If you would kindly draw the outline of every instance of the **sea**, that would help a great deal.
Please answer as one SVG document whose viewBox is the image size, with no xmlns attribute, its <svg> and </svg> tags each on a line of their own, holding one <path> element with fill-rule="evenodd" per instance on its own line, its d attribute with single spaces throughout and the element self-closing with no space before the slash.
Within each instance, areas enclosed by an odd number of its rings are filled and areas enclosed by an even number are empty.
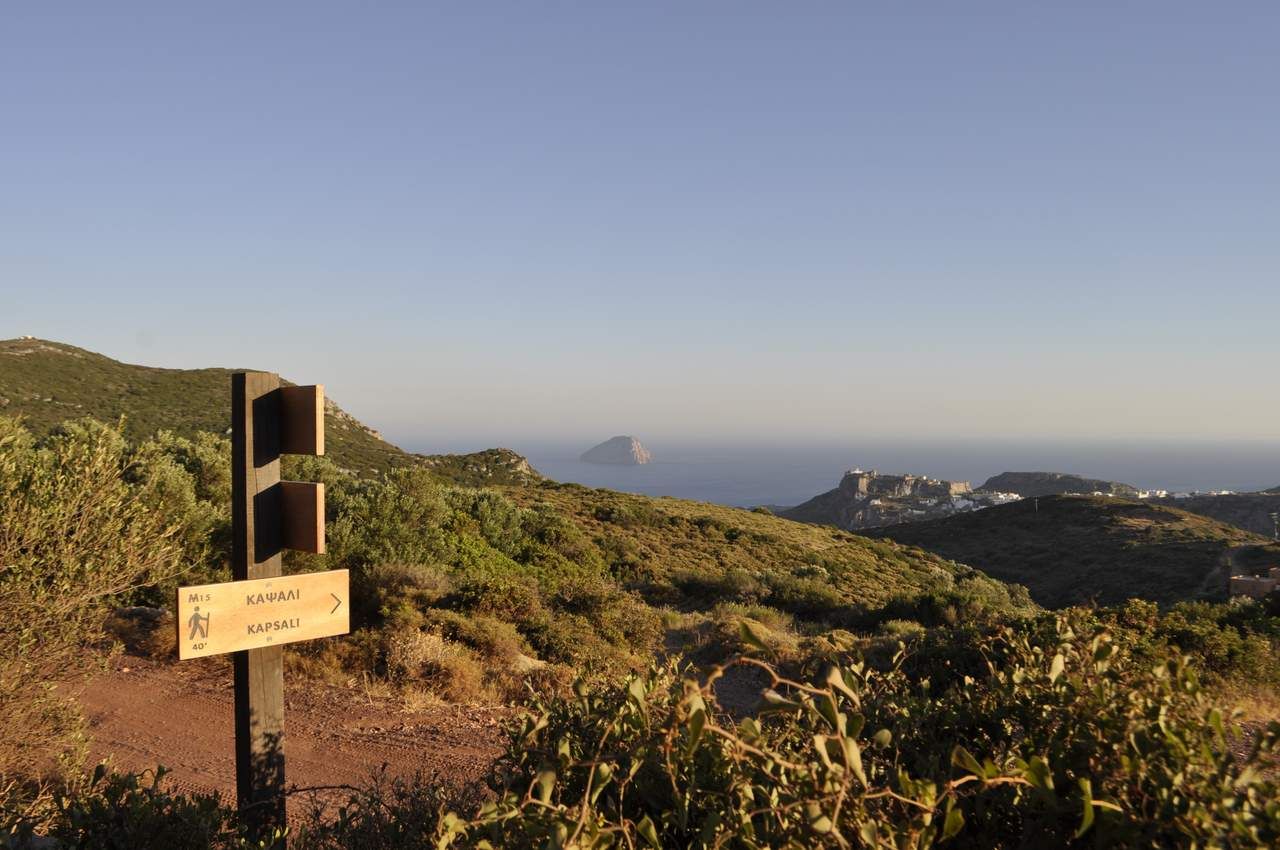
<svg viewBox="0 0 1280 850">
<path fill-rule="evenodd" d="M 1127 483 L 1143 489 L 1165 489 L 1171 492 L 1254 491 L 1280 485 L 1280 440 L 1225 442 L 1129 441 L 982 441 L 867 440 L 825 444 L 780 443 L 766 440 L 729 443 L 649 439 L 636 435 L 654 457 L 651 463 L 634 467 L 582 463 L 577 457 L 594 443 L 587 441 L 512 440 L 506 447 L 523 454 L 540 473 L 554 480 L 653 496 L 669 496 L 741 507 L 795 505 L 836 486 L 844 472 L 854 467 L 889 474 L 907 473 L 969 482 L 974 486 L 1003 471 L 1053 471 Z M 474 451 L 486 447 L 455 440 L 443 445 L 422 439 L 402 438 L 396 442 L 410 451 L 429 453 Z"/>
</svg>

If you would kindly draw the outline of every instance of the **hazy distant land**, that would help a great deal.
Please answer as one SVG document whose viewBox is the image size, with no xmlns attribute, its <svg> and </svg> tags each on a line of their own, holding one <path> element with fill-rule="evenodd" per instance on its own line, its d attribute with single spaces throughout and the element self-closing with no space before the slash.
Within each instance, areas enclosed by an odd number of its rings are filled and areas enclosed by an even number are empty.
<svg viewBox="0 0 1280 850">
<path fill-rule="evenodd" d="M 613 466 L 584 463 L 577 458 L 591 438 L 552 442 L 520 439 L 514 436 L 503 443 L 528 458 L 533 467 L 551 479 L 654 496 L 667 495 L 734 506 L 776 505 L 792 507 L 836 486 L 844 472 L 854 467 L 979 483 L 1009 470 L 1053 470 L 1173 492 L 1228 490 L 1240 492 L 1263 490 L 1280 483 L 1280 446 L 1260 443 L 1160 442 L 1137 444 L 1131 442 L 1005 441 L 903 441 L 871 440 L 838 445 L 806 446 L 736 440 L 717 445 L 709 441 L 645 439 L 655 461 L 639 466 Z M 389 437 L 411 452 L 473 451 L 483 447 L 462 441 L 437 441 L 395 433 Z"/>
</svg>

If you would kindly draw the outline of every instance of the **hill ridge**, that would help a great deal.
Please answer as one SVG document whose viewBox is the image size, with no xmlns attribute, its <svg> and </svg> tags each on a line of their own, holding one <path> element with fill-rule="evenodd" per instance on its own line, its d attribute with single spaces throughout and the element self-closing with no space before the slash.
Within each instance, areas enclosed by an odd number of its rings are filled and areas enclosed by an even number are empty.
<svg viewBox="0 0 1280 850">
<path fill-rule="evenodd" d="M 1005 471 L 989 478 L 977 489 L 988 492 L 1006 492 L 1015 493 L 1025 498 L 1071 494 L 1088 495 L 1097 492 L 1128 496 L 1138 496 L 1138 489 L 1132 485 L 1103 479 L 1091 478 L 1071 473 L 1040 471 Z"/>
<path fill-rule="evenodd" d="M 1090 603 L 1115 604 L 1137 596 L 1166 604 L 1191 598 L 1225 599 L 1229 569 L 1280 563 L 1280 544 L 1234 526 L 1178 508 L 1110 496 L 1042 496 L 963 514 L 869 530 L 864 535 L 914 546 L 971 566 L 999 580 L 1027 585 L 1037 603 L 1051 607 Z"/>
<path fill-rule="evenodd" d="M 124 418 L 126 436 L 138 440 L 163 429 L 188 437 L 201 430 L 224 435 L 228 427 L 229 376 L 243 368 L 209 367 L 186 369 L 131 364 L 66 343 L 30 337 L 0 340 L 0 415 L 20 416 L 33 432 L 45 432 L 68 419 L 89 416 L 109 422 Z M 379 433 L 326 397 L 325 411 L 327 455 L 340 466 L 363 475 L 414 462 L 416 457 L 385 440 Z"/>
</svg>

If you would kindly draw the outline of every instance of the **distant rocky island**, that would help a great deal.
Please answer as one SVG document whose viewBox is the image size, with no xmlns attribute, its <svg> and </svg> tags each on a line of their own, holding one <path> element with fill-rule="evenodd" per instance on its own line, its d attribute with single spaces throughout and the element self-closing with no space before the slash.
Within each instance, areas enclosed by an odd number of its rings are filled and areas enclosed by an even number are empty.
<svg viewBox="0 0 1280 850">
<path fill-rule="evenodd" d="M 637 465 L 646 464 L 651 461 L 651 454 L 634 436 L 616 436 L 589 449 L 580 456 L 581 461 L 589 463 L 620 465 Z"/>
<path fill-rule="evenodd" d="M 1093 495 L 1100 494 L 1135 498 L 1139 496 L 1138 489 L 1132 485 L 1056 472 L 1004 472 L 988 479 L 979 489 L 983 491 L 1015 493 L 1025 498 L 1073 494 Z"/>
</svg>

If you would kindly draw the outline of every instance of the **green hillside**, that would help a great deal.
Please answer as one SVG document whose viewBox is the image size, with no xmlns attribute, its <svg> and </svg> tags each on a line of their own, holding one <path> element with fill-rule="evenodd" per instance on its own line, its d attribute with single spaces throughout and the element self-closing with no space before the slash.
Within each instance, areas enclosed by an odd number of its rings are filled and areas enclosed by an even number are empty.
<svg viewBox="0 0 1280 850">
<path fill-rule="evenodd" d="M 803 618 L 846 624 L 860 611 L 874 611 L 896 598 L 955 593 L 984 597 L 996 609 L 1027 607 L 1025 593 L 1012 592 L 978 572 L 928 552 L 886 540 L 873 540 L 830 527 L 796 523 L 765 513 L 671 498 L 652 498 L 547 481 L 540 486 L 507 490 L 508 496 L 525 506 L 547 505 L 583 532 L 617 579 L 651 603 L 687 610 L 724 603 L 767 605 Z"/>
<path fill-rule="evenodd" d="M 1162 602 L 1225 598 L 1227 575 L 1231 568 L 1247 569 L 1267 563 L 1280 564 L 1280 546 L 1242 529 L 1174 508 L 1109 497 L 1056 496 L 1032 499 L 937 520 L 898 525 L 870 531 L 866 534 L 920 547 L 977 568 L 998 579 L 1027 585 L 1037 603 L 1053 607 L 1090 602 L 1110 604 L 1134 597 Z"/>
<path fill-rule="evenodd" d="M 764 606 L 800 620 L 848 625 L 894 601 L 951 595 L 997 609 L 1026 609 L 1028 597 L 971 569 L 929 553 L 828 528 L 800 525 L 768 514 L 671 499 L 653 499 L 546 481 L 519 455 L 507 449 L 492 449 L 467 455 L 415 455 L 401 451 L 334 405 L 326 413 L 327 456 L 320 472 L 292 467 L 291 475 L 323 475 L 331 488 L 331 523 L 349 508 L 355 525 L 378 525 L 371 515 L 365 485 L 389 498 L 418 498 L 421 494 L 402 477 L 379 491 L 374 483 L 385 472 L 412 466 L 440 484 L 474 492 L 474 488 L 497 488 L 502 496 L 493 502 L 460 495 L 455 500 L 472 506 L 444 525 L 491 527 L 497 514 L 531 527 L 497 547 L 452 529 L 442 532 L 409 517 L 389 518 L 377 558 L 431 563 L 449 570 L 471 570 L 491 556 L 545 588 L 556 583 L 551 573 L 586 569 L 614 591 L 635 594 L 645 605 L 695 613 L 726 604 Z M 226 434 L 230 369 L 175 370 L 130 365 L 66 344 L 30 339 L 0 341 L 0 416 L 17 416 L 37 438 L 66 420 L 87 416 L 110 423 L 125 417 L 125 436 L 135 445 L 164 428 L 181 438 L 204 432 Z M 400 551 L 387 541 L 399 534 L 425 535 L 432 543 Z M 552 570 L 538 553 L 545 548 L 558 553 Z M 372 481 L 363 486 L 349 480 L 348 472 Z M 341 549 L 333 527 L 333 549 Z"/>
<path fill-rule="evenodd" d="M 215 368 L 187 370 L 157 368 L 128 364 L 64 343 L 26 338 L 0 341 L 0 415 L 21 417 L 31 431 L 44 434 L 64 420 L 88 416 L 112 423 L 124 416 L 126 436 L 135 441 L 165 429 L 188 438 L 201 431 L 223 434 L 228 428 L 231 369 Z M 335 405 L 329 404 L 326 411 L 326 454 L 339 465 L 363 475 L 409 461 L 411 456 L 389 443 Z"/>
</svg>

